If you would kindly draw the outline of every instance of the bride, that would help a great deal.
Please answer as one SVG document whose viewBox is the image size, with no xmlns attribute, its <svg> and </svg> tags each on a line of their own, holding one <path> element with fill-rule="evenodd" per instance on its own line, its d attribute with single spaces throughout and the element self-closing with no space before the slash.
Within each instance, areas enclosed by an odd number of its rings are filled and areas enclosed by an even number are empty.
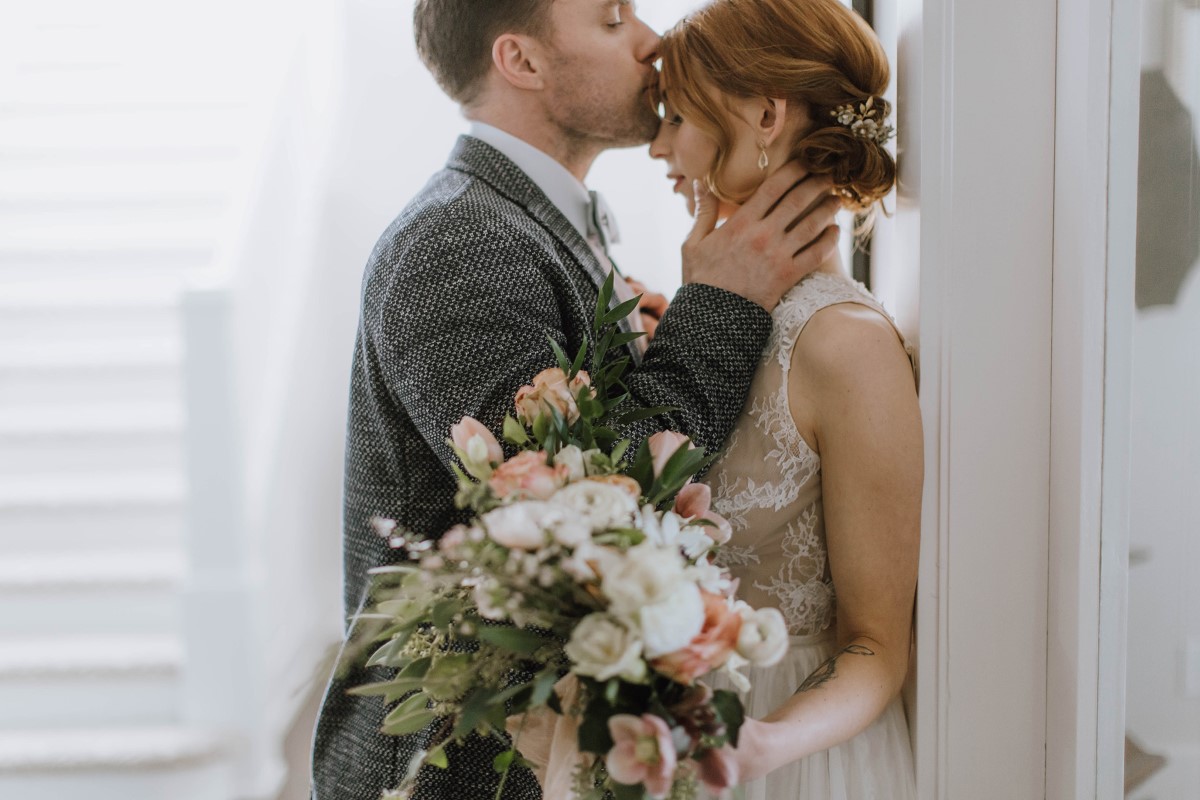
<svg viewBox="0 0 1200 800">
<path fill-rule="evenodd" d="M 733 524 L 734 535 L 720 557 L 740 581 L 739 595 L 754 606 L 776 606 L 785 614 L 792 637 L 788 654 L 778 666 L 751 671 L 745 723 L 738 746 L 709 761 L 708 769 L 735 773 L 749 800 L 905 800 L 916 797 L 908 730 L 899 694 L 909 665 L 918 553 L 923 449 L 912 352 L 886 312 L 865 288 L 846 277 L 836 254 L 783 298 L 773 313 L 774 330 L 727 451 L 707 476 L 716 510 Z M 835 0 L 717 0 L 678 23 L 661 44 L 664 121 L 649 153 L 664 162 L 702 231 L 710 231 L 779 166 L 795 158 L 812 173 L 828 176 L 846 208 L 870 214 L 894 183 L 895 165 L 884 146 L 891 133 L 883 94 L 890 78 L 886 57 L 875 35 L 862 20 Z"/>
</svg>

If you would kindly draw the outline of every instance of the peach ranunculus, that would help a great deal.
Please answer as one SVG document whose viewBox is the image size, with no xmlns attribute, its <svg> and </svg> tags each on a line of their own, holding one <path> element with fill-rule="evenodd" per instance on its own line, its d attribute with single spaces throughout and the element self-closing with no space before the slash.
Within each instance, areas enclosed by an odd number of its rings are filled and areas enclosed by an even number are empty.
<svg viewBox="0 0 1200 800">
<path fill-rule="evenodd" d="M 656 671 L 680 683 L 690 685 L 699 677 L 722 665 L 736 649 L 743 619 L 737 611 L 731 608 L 726 600 L 718 595 L 701 591 L 705 615 L 704 624 L 700 632 L 682 649 L 654 659 L 650 664 Z"/>
<path fill-rule="evenodd" d="M 558 411 L 572 425 L 579 417 L 577 399 L 580 389 L 590 385 L 590 377 L 586 371 L 579 371 L 574 379 L 568 380 L 567 376 L 558 366 L 544 370 L 534 377 L 532 384 L 520 387 L 515 396 L 515 405 L 518 418 L 526 425 L 531 425 L 540 414 L 552 408 Z"/>
<path fill-rule="evenodd" d="M 671 793 L 677 758 L 670 730 L 664 719 L 652 714 L 644 714 L 639 717 L 628 714 L 618 714 L 609 718 L 608 725 L 614 744 L 605 757 L 605 765 L 610 776 L 619 783 L 627 785 L 642 784 L 651 797 L 661 800 Z"/>
<path fill-rule="evenodd" d="M 690 483 L 680 490 L 676 497 L 674 508 L 676 514 L 690 521 L 697 519 L 706 520 L 713 524 L 703 526 L 704 532 L 717 544 L 725 544 L 732 536 L 731 524 L 725 519 L 711 510 L 711 488 L 704 484 Z"/>
<path fill-rule="evenodd" d="M 459 422 L 451 427 L 451 437 L 455 446 L 465 453 L 470 460 L 477 463 L 498 464 L 504 460 L 502 448 L 492 433 L 482 423 L 470 416 L 464 416 Z"/>
<path fill-rule="evenodd" d="M 648 441 L 649 450 L 652 458 L 654 477 L 660 476 L 666 464 L 679 448 L 686 444 L 689 449 L 695 449 L 688 436 L 673 431 L 661 431 L 651 436 Z"/>
<path fill-rule="evenodd" d="M 501 499 L 526 499 L 547 500 L 560 488 L 566 484 L 569 477 L 569 469 L 566 465 L 548 466 L 546 453 L 538 451 L 524 451 L 497 467 L 489 479 L 489 485 L 495 495 Z"/>
<path fill-rule="evenodd" d="M 628 476 L 613 474 L 611 475 L 600 475 L 592 476 L 586 479 L 595 482 L 614 486 L 625 491 L 636 501 L 641 500 L 641 487 L 636 480 Z"/>
</svg>

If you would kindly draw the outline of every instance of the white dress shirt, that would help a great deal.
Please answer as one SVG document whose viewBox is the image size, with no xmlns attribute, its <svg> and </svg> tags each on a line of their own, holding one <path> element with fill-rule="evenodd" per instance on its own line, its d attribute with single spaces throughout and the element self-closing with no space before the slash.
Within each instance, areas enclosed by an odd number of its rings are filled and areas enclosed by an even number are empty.
<svg viewBox="0 0 1200 800">
<path fill-rule="evenodd" d="M 605 272 L 613 271 L 613 266 L 601 238 L 594 233 L 590 234 L 588 220 L 591 199 L 588 189 L 557 160 L 521 139 L 486 123 L 472 120 L 469 135 L 486 143 L 502 153 L 527 175 L 556 207 L 589 245 Z M 621 302 L 633 297 L 634 293 L 618 270 L 614 276 L 614 293 Z M 634 312 L 627 317 L 634 331 L 644 331 L 640 313 Z M 634 344 L 644 350 L 645 338 L 637 340 Z"/>
</svg>

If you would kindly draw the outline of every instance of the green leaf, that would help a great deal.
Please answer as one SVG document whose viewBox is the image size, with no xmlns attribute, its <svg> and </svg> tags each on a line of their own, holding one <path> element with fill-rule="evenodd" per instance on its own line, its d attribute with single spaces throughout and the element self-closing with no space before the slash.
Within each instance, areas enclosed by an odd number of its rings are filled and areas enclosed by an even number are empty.
<svg viewBox="0 0 1200 800">
<path fill-rule="evenodd" d="M 578 405 L 581 417 L 585 419 L 592 420 L 600 418 L 605 413 L 604 405 L 599 401 L 589 397 L 579 401 Z"/>
<path fill-rule="evenodd" d="M 530 702 L 530 707 L 535 707 L 540 706 L 546 703 L 553 693 L 553 688 L 558 680 L 557 670 L 549 669 L 538 674 L 533 683 L 533 690 Z"/>
<path fill-rule="evenodd" d="M 598 328 L 603 324 L 599 321 L 606 312 L 610 303 L 614 290 L 614 280 L 615 270 L 609 272 L 599 291 L 594 319 L 594 327 Z"/>
<path fill-rule="evenodd" d="M 620 681 L 616 678 L 611 678 L 606 682 L 604 694 L 606 701 L 611 705 L 616 705 L 617 700 L 620 687 Z"/>
<path fill-rule="evenodd" d="M 407 735 L 421 730 L 429 724 L 435 718 L 435 714 L 427 708 L 428 698 L 424 693 L 418 692 L 391 711 L 384 720 L 383 731 L 390 735 Z"/>
<path fill-rule="evenodd" d="M 490 709 L 487 703 L 488 693 L 485 689 L 477 689 L 472 692 L 462 701 L 459 714 L 451 734 L 451 739 L 458 739 L 471 732 L 484 718 Z"/>
<path fill-rule="evenodd" d="M 679 407 L 667 406 L 652 407 L 640 409 L 626 413 L 614 420 L 614 424 L 624 426 L 647 419 L 666 414 L 679 410 Z"/>
<path fill-rule="evenodd" d="M 451 623 L 456 615 L 462 611 L 462 602 L 456 598 L 448 598 L 439 601 L 433 606 L 430 616 L 434 627 L 441 629 L 447 628 Z"/>
<path fill-rule="evenodd" d="M 559 368 L 565 373 L 569 374 L 571 362 L 563 349 L 554 338 L 548 335 L 547 337 L 555 356 Z"/>
<path fill-rule="evenodd" d="M 440 745 L 428 752 L 425 761 L 432 766 L 441 769 L 447 769 L 449 765 L 447 755 L 444 746 Z"/>
<path fill-rule="evenodd" d="M 540 443 L 544 443 L 552 425 L 552 420 L 546 413 L 542 412 L 534 420 L 532 428 L 535 439 Z"/>
<path fill-rule="evenodd" d="M 608 716 L 607 709 L 597 709 L 594 713 L 590 703 L 588 711 L 580 721 L 578 732 L 578 747 L 581 752 L 604 754 L 608 753 L 614 743 L 607 725 Z"/>
<path fill-rule="evenodd" d="M 636 309 L 641 298 L 641 294 L 619 304 L 603 316 L 600 321 L 600 325 L 606 325 L 615 324 L 628 316 Z"/>
<path fill-rule="evenodd" d="M 623 357 L 605 365 L 601 372 L 604 381 L 607 383 L 617 382 L 631 363 L 630 357 Z"/>
<path fill-rule="evenodd" d="M 619 783 L 614 779 L 610 778 L 609 787 L 614 800 L 644 800 L 647 796 L 645 790 L 641 784 L 633 785 L 628 785 Z"/>
<path fill-rule="evenodd" d="M 653 464 L 649 449 L 648 438 L 644 438 L 640 443 L 627 474 L 635 480 L 642 486 L 643 494 L 648 496 L 654 483 Z"/>
<path fill-rule="evenodd" d="M 617 333 L 612 340 L 612 347 L 618 347 L 623 346 L 628 344 L 647 335 L 645 331 L 635 331 L 627 333 L 623 332 Z"/>
<path fill-rule="evenodd" d="M 524 629 L 506 626 L 498 626 L 491 625 L 481 627 L 477 633 L 478 638 L 489 643 L 521 655 L 530 655 L 547 641 L 534 632 Z"/>
<path fill-rule="evenodd" d="M 714 692 L 712 703 L 726 727 L 726 733 L 732 745 L 736 747 L 738 742 L 738 734 L 744 719 L 744 709 L 741 702 L 736 693 L 726 690 L 718 690 Z"/>
<path fill-rule="evenodd" d="M 529 437 L 525 427 L 512 416 L 506 415 L 503 425 L 503 435 L 505 440 L 518 447 L 524 445 L 529 441 Z"/>
<path fill-rule="evenodd" d="M 581 370 L 585 359 L 589 343 L 589 339 L 585 336 L 574 361 L 571 366 L 570 377 L 574 378 L 577 373 Z"/>
<path fill-rule="evenodd" d="M 615 445 L 610 455 L 611 462 L 614 466 L 618 464 L 628 449 L 631 443 L 629 439 L 623 439 Z"/>
<path fill-rule="evenodd" d="M 493 768 L 498 773 L 504 773 L 512 764 L 516 753 L 514 749 L 509 749 L 498 754 L 493 761 Z"/>
</svg>

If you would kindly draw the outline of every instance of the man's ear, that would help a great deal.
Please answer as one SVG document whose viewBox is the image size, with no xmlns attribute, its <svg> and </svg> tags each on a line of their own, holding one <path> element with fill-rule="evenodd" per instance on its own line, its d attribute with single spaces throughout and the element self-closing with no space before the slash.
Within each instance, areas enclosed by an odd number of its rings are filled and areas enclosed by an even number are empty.
<svg viewBox="0 0 1200 800">
<path fill-rule="evenodd" d="M 492 54 L 493 63 L 502 77 L 511 85 L 519 89 L 538 90 L 544 88 L 543 65 L 541 54 L 536 42 L 529 37 L 511 33 L 499 36 L 493 43 Z"/>
</svg>

